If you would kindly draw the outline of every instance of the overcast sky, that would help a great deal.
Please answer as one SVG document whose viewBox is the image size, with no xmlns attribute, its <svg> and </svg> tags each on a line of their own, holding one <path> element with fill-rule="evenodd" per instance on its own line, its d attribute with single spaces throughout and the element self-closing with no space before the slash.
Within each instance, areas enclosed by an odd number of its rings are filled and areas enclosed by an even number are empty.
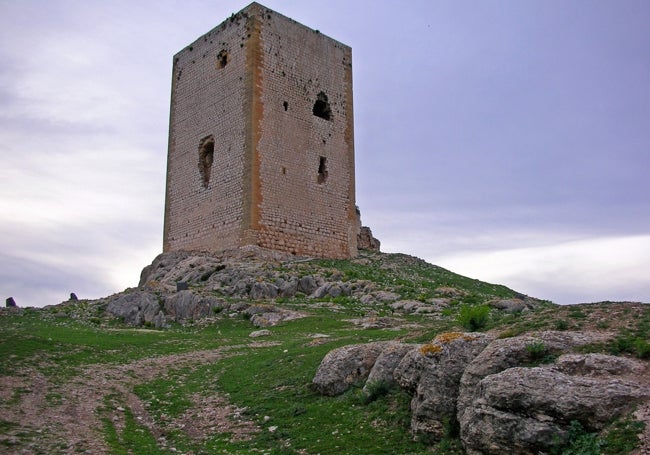
<svg viewBox="0 0 650 455">
<path fill-rule="evenodd" d="M 464 275 L 505 285 L 526 294 L 564 304 L 604 300 L 650 301 L 650 2 L 645 0 L 351 1 L 268 0 L 260 3 L 353 47 L 353 61 L 357 200 L 364 222 L 382 242 L 382 251 L 409 253 Z M 247 5 L 247 1 L 0 0 L 0 289 L 3 299 L 12 295 L 20 306 L 59 304 L 73 291 L 81 298 L 97 298 L 137 285 L 140 272 L 161 250 L 172 55 Z"/>
</svg>

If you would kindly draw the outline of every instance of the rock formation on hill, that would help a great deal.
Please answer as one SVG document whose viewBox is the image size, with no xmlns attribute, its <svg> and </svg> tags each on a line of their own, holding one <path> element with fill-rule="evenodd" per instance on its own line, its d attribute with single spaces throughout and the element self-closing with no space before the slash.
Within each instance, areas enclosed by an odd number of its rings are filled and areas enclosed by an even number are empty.
<svg viewBox="0 0 650 455">
<path fill-rule="evenodd" d="M 599 431 L 619 417 L 627 416 L 638 406 L 650 403 L 650 368 L 646 362 L 602 354 L 582 354 L 570 353 L 577 348 L 607 340 L 602 335 L 549 331 L 529 335 L 500 339 L 485 334 L 469 333 L 447 333 L 437 336 L 431 343 L 415 345 L 392 342 L 380 342 L 342 347 L 330 352 L 323 360 L 313 380 L 314 389 L 325 395 L 336 396 L 358 383 L 365 383 L 365 389 L 371 388 L 373 382 L 382 381 L 396 383 L 411 394 L 411 432 L 416 437 L 426 436 L 439 441 L 451 427 L 458 425 L 463 446 L 469 455 L 516 453 L 521 454 L 549 453 L 556 447 L 568 442 L 572 422 L 577 422 L 588 431 Z"/>
<path fill-rule="evenodd" d="M 586 315 L 531 298 L 506 288 L 463 277 L 409 256 L 368 251 L 351 260 L 318 260 L 302 258 L 252 247 L 215 254 L 177 252 L 162 254 L 143 270 L 138 287 L 91 303 L 83 308 L 94 308 L 133 326 L 164 328 L 173 323 L 191 323 L 204 318 L 245 316 L 256 327 L 265 328 L 309 315 L 310 308 L 324 307 L 339 312 L 339 303 L 352 303 L 359 316 L 348 321 L 361 329 L 420 329 L 419 320 L 442 325 L 463 308 L 483 309 L 498 320 L 513 321 L 513 326 L 485 332 L 441 332 L 429 343 L 385 341 L 339 347 L 325 356 L 313 379 L 313 390 L 327 396 L 341 395 L 353 386 L 362 386 L 367 395 L 378 385 L 401 388 L 411 395 L 411 431 L 414 438 L 435 441 L 457 430 L 466 452 L 471 455 L 512 453 L 525 454 L 549 453 L 569 440 L 573 426 L 577 424 L 587 432 L 600 432 L 618 418 L 629 418 L 637 408 L 647 421 L 650 408 L 650 367 L 647 361 L 608 355 L 593 347 L 615 343 L 616 333 L 567 327 L 566 319 L 552 319 L 560 312 L 582 318 Z M 515 325 L 527 315 L 539 315 L 536 323 Z M 525 330 L 530 327 L 551 325 L 558 330 Z M 467 325 L 472 330 L 483 327 L 480 319 Z M 613 321 L 618 310 L 614 307 L 605 310 Z M 250 336 L 269 336 L 269 331 L 255 331 Z"/>
</svg>

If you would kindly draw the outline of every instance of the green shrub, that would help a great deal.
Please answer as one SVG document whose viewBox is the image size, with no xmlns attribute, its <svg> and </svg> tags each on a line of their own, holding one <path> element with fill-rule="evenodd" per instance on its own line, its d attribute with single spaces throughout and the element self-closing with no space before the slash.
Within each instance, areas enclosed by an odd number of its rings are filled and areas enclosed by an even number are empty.
<svg viewBox="0 0 650 455">
<path fill-rule="evenodd" d="M 568 324 L 566 320 L 556 320 L 554 324 L 555 329 L 560 331 L 564 331 L 568 329 Z"/>
<path fill-rule="evenodd" d="M 650 343 L 645 339 L 640 337 L 636 337 L 630 333 L 626 333 L 618 336 L 614 341 L 610 347 L 610 352 L 615 355 L 626 353 L 634 355 L 642 359 L 650 358 Z"/>
<path fill-rule="evenodd" d="M 475 331 L 485 327 L 488 321 L 490 309 L 488 305 L 483 304 L 481 305 L 461 305 L 457 321 L 461 326 L 470 331 Z"/>
<path fill-rule="evenodd" d="M 644 339 L 638 337 L 634 342 L 634 346 L 636 353 L 637 357 L 643 359 L 650 358 L 650 343 Z"/>
<path fill-rule="evenodd" d="M 570 424 L 569 432 L 566 444 L 554 448 L 551 452 L 552 455 L 600 455 L 602 443 L 598 438 L 596 433 L 588 433 L 578 421 L 573 420 Z"/>
</svg>

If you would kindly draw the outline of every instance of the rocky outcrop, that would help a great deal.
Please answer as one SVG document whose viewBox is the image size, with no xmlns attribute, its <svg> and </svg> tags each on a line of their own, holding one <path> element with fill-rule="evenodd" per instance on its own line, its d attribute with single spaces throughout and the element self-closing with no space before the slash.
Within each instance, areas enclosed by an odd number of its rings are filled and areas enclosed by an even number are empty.
<svg viewBox="0 0 650 455">
<path fill-rule="evenodd" d="M 244 314 L 250 317 L 252 324 L 257 327 L 267 327 L 274 326 L 282 322 L 298 319 L 304 317 L 304 314 L 299 312 L 289 310 L 269 305 L 253 305 L 255 306 L 250 306 L 243 311 Z"/>
<path fill-rule="evenodd" d="M 195 293 L 189 290 L 167 295 L 155 294 L 151 292 L 137 290 L 112 297 L 106 307 L 106 313 L 121 319 L 124 323 L 135 326 L 148 325 L 158 328 L 166 327 L 170 321 L 182 323 L 191 322 L 223 312 L 229 312 L 234 315 L 242 314 L 249 318 L 255 327 L 268 327 L 276 325 L 282 322 L 304 317 L 303 313 L 268 305 L 252 305 L 245 303 L 229 303 L 222 299 Z"/>
<path fill-rule="evenodd" d="M 388 347 L 395 344 L 394 342 L 376 342 L 372 343 L 347 346 L 333 350 L 326 355 L 319 367 L 312 382 L 314 389 L 323 395 L 330 396 L 339 395 L 347 390 L 352 385 L 366 380 L 378 357 Z"/>
<path fill-rule="evenodd" d="M 603 342 L 608 339 L 608 335 L 590 334 L 570 332 L 546 331 L 533 335 L 526 335 L 510 338 L 498 339 L 489 344 L 465 370 L 461 379 L 461 387 L 458 401 L 459 415 L 462 416 L 462 410 L 466 409 L 475 400 L 478 383 L 484 378 L 489 375 L 498 373 L 507 369 L 523 365 L 529 365 L 553 358 L 576 347 L 598 342 Z"/>
<path fill-rule="evenodd" d="M 106 312 L 114 316 L 122 319 L 126 324 L 138 326 L 148 323 L 154 325 L 154 319 L 161 311 L 161 305 L 156 295 L 146 291 L 134 291 L 132 292 L 118 295 L 111 299 L 106 308 Z"/>
<path fill-rule="evenodd" d="M 547 453 L 567 441 L 572 422 L 577 422 L 588 431 L 600 431 L 617 418 L 631 414 L 636 406 L 650 403 L 650 367 L 644 362 L 602 354 L 579 354 L 570 352 L 577 347 L 607 340 L 610 335 L 550 331 L 535 334 L 496 340 L 489 335 L 472 333 L 446 333 L 423 345 L 383 342 L 343 347 L 330 352 L 323 360 L 313 380 L 314 387 L 322 394 L 332 396 L 345 392 L 351 384 L 366 380 L 366 385 L 379 381 L 389 384 L 397 384 L 412 395 L 411 408 L 411 430 L 415 438 L 426 435 L 428 439 L 439 439 L 451 424 L 459 426 L 461 442 L 469 455 L 510 453 L 521 454 Z"/>
<path fill-rule="evenodd" d="M 409 351 L 394 371 L 396 381 L 413 395 L 411 403 L 411 431 L 416 436 L 425 434 L 436 439 L 441 439 L 445 431 L 445 426 L 456 422 L 456 409 L 461 377 L 466 367 L 485 347 L 493 338 L 484 334 L 452 332 L 439 335 L 430 343 Z"/>
<path fill-rule="evenodd" d="M 496 299 L 488 302 L 488 304 L 494 308 L 501 310 L 508 313 L 516 313 L 529 310 L 534 308 L 538 304 L 534 299 L 526 298 L 512 298 L 510 299 Z"/>
<path fill-rule="evenodd" d="M 359 232 L 357 236 L 357 245 L 358 249 L 363 250 L 367 250 L 380 251 L 380 241 L 374 237 L 370 228 L 366 226 L 361 226 Z"/>
<path fill-rule="evenodd" d="M 192 321 L 212 315 L 216 312 L 228 307 L 228 305 L 224 300 L 211 297 L 206 297 L 187 290 L 165 297 L 163 307 L 164 313 L 173 320 L 180 322 Z"/>
<path fill-rule="evenodd" d="M 591 355 L 573 355 L 571 361 L 573 365 L 599 364 L 590 376 L 582 376 L 590 369 L 569 369 L 573 374 L 563 371 L 561 364 L 529 368 L 516 367 L 485 377 L 477 387 L 475 401 L 465 409 L 461 422 L 461 437 L 468 455 L 508 453 L 513 448 L 519 448 L 519 453 L 535 454 L 548 452 L 558 445 L 567 442 L 568 428 L 572 421 L 577 421 L 588 431 L 598 431 L 620 416 L 631 412 L 637 404 L 650 398 L 650 390 L 633 379 L 625 379 L 626 374 L 638 368 L 634 365 L 624 365 L 614 356 L 600 356 L 595 363 Z"/>
<path fill-rule="evenodd" d="M 369 384 L 378 383 L 382 383 L 389 387 L 396 385 L 395 374 L 395 370 L 401 362 L 405 355 L 414 349 L 413 344 L 395 343 L 391 343 L 383 347 L 369 373 L 363 390 L 367 393 Z"/>
</svg>

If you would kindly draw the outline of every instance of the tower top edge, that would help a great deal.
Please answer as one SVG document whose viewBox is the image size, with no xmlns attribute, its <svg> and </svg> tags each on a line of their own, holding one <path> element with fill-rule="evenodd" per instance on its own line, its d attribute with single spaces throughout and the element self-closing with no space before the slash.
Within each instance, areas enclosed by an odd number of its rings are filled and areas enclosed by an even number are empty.
<svg viewBox="0 0 650 455">
<path fill-rule="evenodd" d="M 247 21 L 253 18 L 264 19 L 269 19 L 273 16 L 277 16 L 281 20 L 300 27 L 313 33 L 315 33 L 345 49 L 351 52 L 351 47 L 317 30 L 307 26 L 299 22 L 273 10 L 257 2 L 253 2 L 224 20 L 206 33 L 202 34 L 192 42 L 176 53 L 176 56 L 188 50 L 191 50 L 198 42 L 218 33 L 227 28 L 234 25 L 238 26 L 243 21 Z"/>
</svg>

